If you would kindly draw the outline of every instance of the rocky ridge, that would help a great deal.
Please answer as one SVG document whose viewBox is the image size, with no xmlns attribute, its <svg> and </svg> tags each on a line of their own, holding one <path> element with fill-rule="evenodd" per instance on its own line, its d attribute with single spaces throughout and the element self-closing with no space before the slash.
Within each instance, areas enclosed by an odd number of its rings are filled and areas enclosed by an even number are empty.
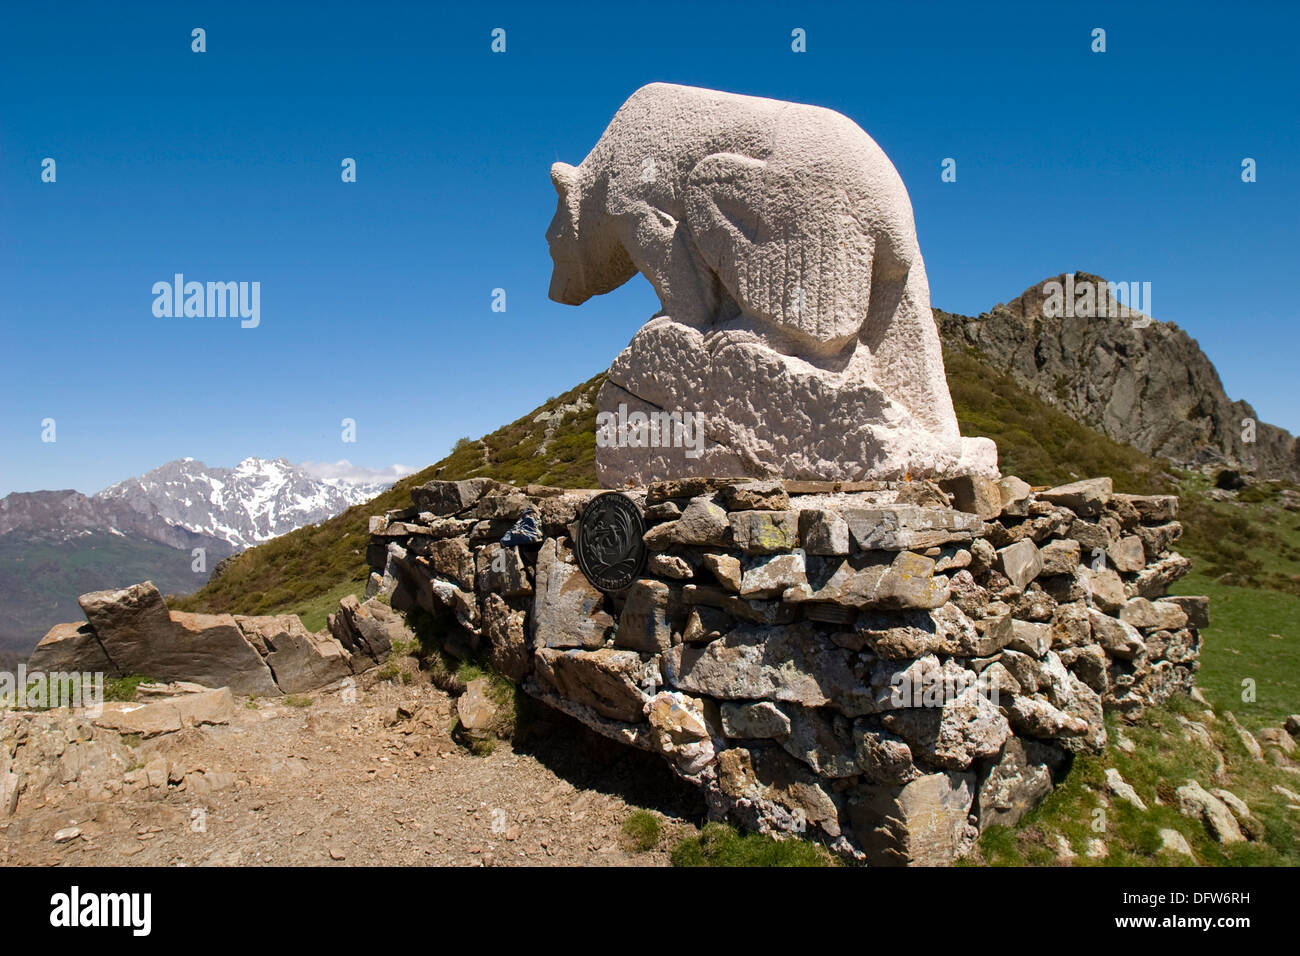
<svg viewBox="0 0 1300 956">
<path fill-rule="evenodd" d="M 933 310 L 945 346 L 974 349 L 991 365 L 1014 376 L 1044 400 L 1116 440 L 1185 467 L 1220 466 L 1244 468 L 1262 477 L 1300 480 L 1300 443 L 1286 430 L 1261 422 L 1249 402 L 1229 400 L 1214 365 L 1189 335 L 1174 323 L 1154 320 L 1116 303 L 1115 316 L 1109 316 L 1111 297 L 1106 280 L 1085 272 L 1074 272 L 1070 283 L 1095 290 L 1094 316 L 1052 316 L 1044 307 L 1048 282 L 1067 283 L 1067 274 L 1050 278 L 976 318 Z M 1256 422 L 1254 442 L 1243 441 L 1245 418 Z"/>
</svg>

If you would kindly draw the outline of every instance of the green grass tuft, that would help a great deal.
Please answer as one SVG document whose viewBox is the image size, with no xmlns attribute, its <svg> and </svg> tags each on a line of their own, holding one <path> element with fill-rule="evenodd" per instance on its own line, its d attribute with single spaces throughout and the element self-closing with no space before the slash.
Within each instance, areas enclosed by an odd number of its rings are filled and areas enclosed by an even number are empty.
<svg viewBox="0 0 1300 956">
<path fill-rule="evenodd" d="M 143 683 L 155 683 L 152 679 L 144 675 L 135 674 L 116 678 L 106 678 L 104 685 L 104 700 L 111 701 L 132 702 L 138 700 L 138 686 Z"/>
<path fill-rule="evenodd" d="M 777 840 L 769 836 L 757 834 L 741 834 L 730 824 L 710 823 L 705 826 L 699 836 L 685 839 L 672 850 L 671 861 L 674 866 L 771 867 L 812 867 L 837 865 L 837 860 L 820 845 L 797 839 Z"/>
<path fill-rule="evenodd" d="M 647 852 L 656 848 L 662 836 L 662 826 L 657 816 L 647 811 L 636 811 L 622 823 L 622 832 L 631 848 L 636 852 Z"/>
</svg>

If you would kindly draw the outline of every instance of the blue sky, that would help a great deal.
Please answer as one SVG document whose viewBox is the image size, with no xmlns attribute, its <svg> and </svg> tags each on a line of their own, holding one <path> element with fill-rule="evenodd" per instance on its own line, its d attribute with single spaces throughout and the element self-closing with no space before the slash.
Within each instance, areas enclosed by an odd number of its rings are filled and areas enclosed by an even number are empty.
<svg viewBox="0 0 1300 956">
<path fill-rule="evenodd" d="M 1289 4 L 715 4 L 173 4 L 4 4 L 0 17 L 0 492 L 74 487 L 87 493 L 180 456 L 227 466 L 248 455 L 419 467 L 443 457 L 457 437 L 486 433 L 605 368 L 658 305 L 643 278 L 575 309 L 547 300 L 550 263 L 543 235 L 554 208 L 549 164 L 581 161 L 623 99 L 646 82 L 664 80 L 824 105 L 854 118 L 891 156 L 910 192 L 935 306 L 974 315 L 1055 273 L 1075 269 L 1152 284 L 1155 316 L 1186 328 L 1218 366 L 1229 396 L 1252 401 L 1262 419 L 1300 433 L 1294 371 L 1300 338 L 1293 287 L 1300 216 L 1300 69 L 1293 54 L 1300 14 Z M 151 286 L 180 272 L 190 279 L 261 282 L 261 326 L 242 330 L 237 319 L 155 318 Z M 357 159 L 357 183 L 340 182 L 341 158 Z M 940 182 L 942 158 L 957 158 L 957 183 Z M 1107 53 L 1090 52 L 1092 28 L 1107 29 Z M 207 30 L 207 53 L 191 53 L 191 28 Z M 1258 161 L 1258 182 L 1241 182 L 1242 157 Z M 792 28 L 806 29 L 808 52 L 790 52 Z M 57 160 L 57 183 L 41 183 L 42 158 Z M 506 29 L 506 53 L 489 51 L 494 27 Z M 341 419 L 356 419 L 356 443 L 341 441 Z M 507 290 L 506 313 L 490 310 L 494 288 Z M 40 441 L 44 418 L 56 420 L 57 442 Z"/>
</svg>

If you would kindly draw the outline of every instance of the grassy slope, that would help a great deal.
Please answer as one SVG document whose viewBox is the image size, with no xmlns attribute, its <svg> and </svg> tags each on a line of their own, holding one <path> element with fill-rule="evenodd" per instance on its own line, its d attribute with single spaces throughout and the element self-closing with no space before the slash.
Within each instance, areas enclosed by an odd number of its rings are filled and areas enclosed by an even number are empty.
<svg viewBox="0 0 1300 956">
<path fill-rule="evenodd" d="M 1300 596 L 1300 516 L 1276 506 L 1277 484 L 1251 487 L 1239 501 L 1210 501 L 1207 483 L 1197 476 L 1171 473 L 1167 466 L 1078 423 L 965 352 L 949 351 L 945 356 L 952 395 L 964 434 L 989 436 L 998 443 L 1003 473 L 1016 474 L 1035 485 L 1052 484 L 1092 475 L 1111 474 L 1117 489 L 1134 492 L 1175 492 L 1182 495 L 1185 534 L 1178 547 L 1193 559 L 1198 570 L 1180 592 L 1222 594 L 1224 623 L 1255 627 L 1250 615 L 1259 614 L 1259 629 L 1283 634 L 1286 616 L 1295 606 L 1283 593 L 1262 602 L 1251 598 L 1256 587 Z M 410 505 L 409 488 L 432 479 L 486 475 L 517 484 L 539 483 L 571 487 L 594 486 L 595 396 L 604 377 L 599 375 L 478 441 L 462 440 L 448 457 L 397 484 L 380 496 L 323 523 L 294 531 L 239 555 L 223 575 L 195 594 L 171 600 L 177 609 L 253 613 L 299 613 L 309 627 L 318 628 L 341 595 L 364 588 L 368 516 Z M 533 421 L 540 414 L 574 402 L 588 406 L 566 415 L 541 452 L 545 424 Z"/>
<path fill-rule="evenodd" d="M 429 480 L 489 476 L 521 485 L 538 483 L 569 487 L 595 487 L 595 395 L 604 378 L 603 373 L 477 441 L 462 440 L 448 457 L 395 485 L 383 494 L 324 523 L 294 531 L 241 554 L 223 575 L 195 594 L 173 600 L 177 609 L 266 613 L 319 610 L 321 596 L 348 585 L 363 588 L 366 574 L 364 559 L 368 516 L 409 505 L 409 488 Z M 1111 474 L 1120 488 L 1132 491 L 1173 490 L 1159 463 L 1090 429 L 1040 401 L 969 354 L 949 353 L 946 358 L 950 384 L 964 433 L 992 437 L 999 445 L 1004 473 L 1017 474 L 1034 484 L 1050 484 L 1090 475 Z M 534 421 L 538 414 L 583 399 L 590 407 L 565 417 L 540 455 L 545 425 Z"/>
<path fill-rule="evenodd" d="M 1297 776 L 1253 760 L 1219 712 L 1207 718 L 1202 707 L 1186 697 L 1174 697 L 1165 707 L 1149 710 L 1143 725 L 1121 729 L 1136 746 L 1131 756 L 1114 746 L 1119 725 L 1108 718 L 1111 742 L 1104 754 L 1078 756 L 1065 780 L 1014 828 L 992 826 L 981 836 L 975 852 L 963 862 L 967 865 L 1051 865 L 1057 862 L 1057 846 L 1062 837 L 1069 845 L 1076 865 L 1193 865 L 1185 856 L 1161 848 L 1160 829 L 1178 830 L 1186 839 L 1198 863 L 1205 865 L 1300 865 L 1300 825 L 1285 799 L 1270 789 L 1276 784 L 1296 791 Z M 1180 814 L 1175 790 L 1191 777 L 1207 789 L 1224 787 L 1245 801 L 1263 828 L 1258 840 L 1223 847 L 1212 839 L 1201 822 Z M 1205 724 L 1225 758 L 1225 777 L 1214 778 L 1215 758 L 1205 747 L 1186 741 L 1175 717 L 1180 714 Z M 1105 769 L 1116 768 L 1147 806 L 1146 812 L 1106 794 Z M 1103 859 L 1086 855 L 1091 840 L 1102 840 L 1107 852 Z"/>
<path fill-rule="evenodd" d="M 1252 490 L 1246 497 L 1266 498 L 1246 503 L 1209 501 L 1203 481 L 1171 473 L 1166 466 L 1079 423 L 1020 388 L 1014 380 L 989 368 L 971 354 L 949 351 L 946 356 L 949 381 L 963 434 L 989 436 L 998 443 L 1002 470 L 1036 484 L 1052 484 L 1092 475 L 1111 474 L 1117 489 L 1132 492 L 1176 492 L 1182 494 L 1185 536 L 1178 546 L 1215 579 L 1230 573 L 1227 583 L 1300 593 L 1300 517 L 1270 503 L 1278 485 Z M 448 457 L 397 484 L 380 496 L 323 523 L 294 531 L 241 554 L 221 577 L 193 595 L 174 599 L 177 609 L 258 613 L 318 611 L 323 596 L 349 584 L 364 587 L 367 516 L 410 505 L 409 488 L 436 478 L 461 478 L 484 475 L 518 484 L 539 483 L 570 487 L 595 486 L 595 395 L 604 377 L 599 375 L 478 441 L 462 440 Z M 582 399 L 589 407 L 566 416 L 539 455 L 545 429 L 535 416 Z"/>
</svg>

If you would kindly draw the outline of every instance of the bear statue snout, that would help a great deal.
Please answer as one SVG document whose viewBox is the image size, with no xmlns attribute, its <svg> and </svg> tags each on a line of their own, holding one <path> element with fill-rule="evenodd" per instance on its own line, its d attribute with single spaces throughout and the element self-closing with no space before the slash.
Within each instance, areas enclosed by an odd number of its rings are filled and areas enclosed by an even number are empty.
<svg viewBox="0 0 1300 956">
<path fill-rule="evenodd" d="M 582 288 L 581 284 L 574 279 L 573 265 L 556 261 L 554 265 L 548 293 L 548 297 L 557 303 L 569 305 L 582 305 L 592 296 L 576 291 Z"/>
</svg>

